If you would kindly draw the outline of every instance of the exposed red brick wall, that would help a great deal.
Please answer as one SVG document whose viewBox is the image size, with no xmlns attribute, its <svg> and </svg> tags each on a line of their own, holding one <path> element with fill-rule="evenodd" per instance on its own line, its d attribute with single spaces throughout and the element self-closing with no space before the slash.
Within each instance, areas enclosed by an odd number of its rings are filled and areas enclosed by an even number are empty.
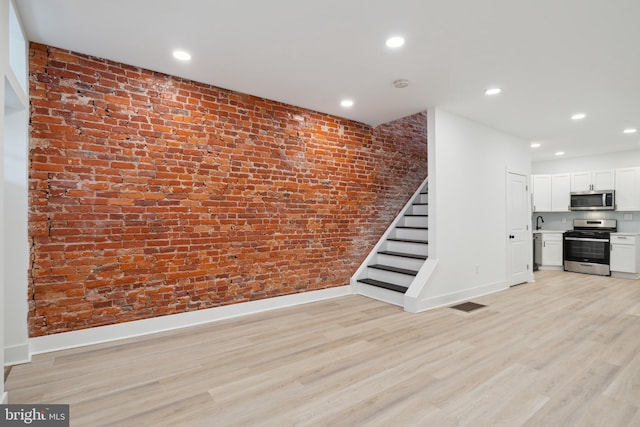
<svg viewBox="0 0 640 427">
<path fill-rule="evenodd" d="M 373 129 L 363 124 L 118 63 L 33 43 L 30 48 L 31 121 L 30 174 L 30 236 L 32 240 L 29 335 L 37 336 L 344 285 L 393 218 L 426 175 L 426 114 L 419 114 Z"/>
</svg>

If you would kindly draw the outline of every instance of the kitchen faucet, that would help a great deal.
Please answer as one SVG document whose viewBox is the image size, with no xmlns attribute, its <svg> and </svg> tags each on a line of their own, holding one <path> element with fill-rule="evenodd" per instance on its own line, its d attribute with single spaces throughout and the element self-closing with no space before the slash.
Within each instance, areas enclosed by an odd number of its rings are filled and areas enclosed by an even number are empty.
<svg viewBox="0 0 640 427">
<path fill-rule="evenodd" d="M 540 230 L 541 228 L 541 227 L 538 222 L 538 220 L 541 220 L 542 223 L 544 223 L 544 220 L 542 216 L 537 216 L 536 221 L 536 230 Z"/>
</svg>

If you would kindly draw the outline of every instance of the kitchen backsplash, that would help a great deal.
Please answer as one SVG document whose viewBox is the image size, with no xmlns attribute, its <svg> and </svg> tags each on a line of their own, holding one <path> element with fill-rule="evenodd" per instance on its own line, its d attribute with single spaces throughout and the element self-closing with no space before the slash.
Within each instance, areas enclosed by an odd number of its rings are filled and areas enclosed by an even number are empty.
<svg viewBox="0 0 640 427">
<path fill-rule="evenodd" d="M 623 212 L 601 211 L 594 211 L 592 212 L 556 212 L 534 213 L 532 217 L 533 230 L 535 230 L 536 220 L 537 216 L 542 216 L 544 223 L 540 222 L 541 230 L 564 230 L 573 229 L 573 219 L 617 219 L 618 232 L 640 232 L 640 212 Z"/>
</svg>

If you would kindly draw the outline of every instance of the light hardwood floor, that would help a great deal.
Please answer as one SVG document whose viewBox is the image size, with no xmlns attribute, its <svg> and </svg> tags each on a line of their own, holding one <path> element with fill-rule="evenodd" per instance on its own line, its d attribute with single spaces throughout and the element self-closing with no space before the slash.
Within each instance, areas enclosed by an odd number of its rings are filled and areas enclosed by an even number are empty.
<svg viewBox="0 0 640 427">
<path fill-rule="evenodd" d="M 488 306 L 468 314 L 445 307 L 413 316 L 399 308 L 355 295 L 136 339 L 35 356 L 31 364 L 14 367 L 6 383 L 11 403 L 70 403 L 72 425 L 79 426 L 370 426 L 640 426 L 640 281 L 608 278 L 561 272 L 537 272 L 535 283 L 521 285 L 497 294 L 472 300 Z"/>
</svg>

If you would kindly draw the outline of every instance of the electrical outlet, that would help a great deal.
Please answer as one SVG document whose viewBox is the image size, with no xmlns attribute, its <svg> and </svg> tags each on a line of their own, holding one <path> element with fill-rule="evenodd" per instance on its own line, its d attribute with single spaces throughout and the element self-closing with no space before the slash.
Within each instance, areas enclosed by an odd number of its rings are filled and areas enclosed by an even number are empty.
<svg viewBox="0 0 640 427">
<path fill-rule="evenodd" d="M 477 265 L 475 267 L 475 274 L 479 274 L 479 271 L 480 267 L 481 266 Z"/>
<path fill-rule="evenodd" d="M 633 215 L 630 213 L 626 213 L 623 215 L 624 219 L 625 220 L 633 220 Z"/>
<path fill-rule="evenodd" d="M 562 218 L 561 222 L 564 224 L 567 222 L 567 218 Z"/>
</svg>

